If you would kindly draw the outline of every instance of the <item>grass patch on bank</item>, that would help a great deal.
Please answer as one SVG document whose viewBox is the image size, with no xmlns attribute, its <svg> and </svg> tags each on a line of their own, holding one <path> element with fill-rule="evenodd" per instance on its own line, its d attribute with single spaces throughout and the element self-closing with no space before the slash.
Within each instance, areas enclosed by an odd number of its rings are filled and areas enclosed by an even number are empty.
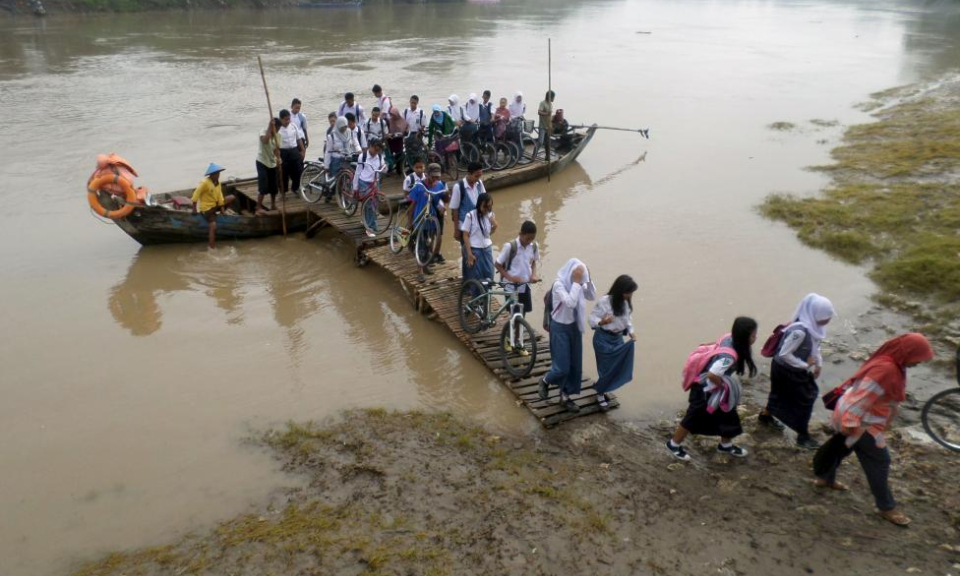
<svg viewBox="0 0 960 576">
<path fill-rule="evenodd" d="M 957 317 L 960 294 L 960 106 L 957 102 L 958 86 L 948 85 L 935 91 L 885 108 L 881 101 L 877 122 L 847 128 L 841 145 L 832 151 L 833 164 L 813 168 L 831 174 L 832 184 L 817 197 L 771 194 L 759 208 L 765 216 L 784 222 L 796 230 L 800 239 L 845 261 L 872 266 L 871 276 L 885 293 L 881 302 L 910 312 L 932 332 L 953 342 L 960 334 Z M 920 93 L 899 88 L 876 97 L 889 98 Z M 922 307 L 904 305 L 911 299 L 923 301 Z"/>
</svg>

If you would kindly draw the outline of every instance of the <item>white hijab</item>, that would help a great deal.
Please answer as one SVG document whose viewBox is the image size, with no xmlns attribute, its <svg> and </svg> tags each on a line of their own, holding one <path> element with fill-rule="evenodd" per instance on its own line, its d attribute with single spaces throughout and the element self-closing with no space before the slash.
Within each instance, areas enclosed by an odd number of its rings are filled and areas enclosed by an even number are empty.
<svg viewBox="0 0 960 576">
<path fill-rule="evenodd" d="M 518 96 L 522 101 L 523 95 L 522 91 L 517 91 L 514 96 L 513 100 L 509 103 L 508 108 L 510 112 L 511 118 L 519 116 L 523 116 L 525 112 L 525 103 L 521 101 L 518 104 L 517 100 Z"/>
<path fill-rule="evenodd" d="M 352 133 L 348 128 L 348 120 L 343 115 L 337 118 L 333 131 L 331 132 L 335 140 L 339 139 L 342 146 L 348 151 L 351 143 Z"/>
<path fill-rule="evenodd" d="M 594 285 L 590 280 L 589 271 L 585 264 L 577 258 L 571 258 L 558 272 L 556 282 L 560 282 L 568 293 L 573 285 L 572 274 L 578 267 L 583 266 L 584 270 L 583 279 L 584 288 L 581 292 L 576 308 L 575 315 L 580 333 L 584 332 L 586 324 L 586 300 L 594 300 L 596 296 L 596 289 Z M 554 304 L 555 309 L 558 304 Z"/>
<path fill-rule="evenodd" d="M 467 105 L 466 103 L 465 109 L 467 116 L 469 116 L 471 120 L 478 120 L 479 114 L 480 106 L 477 99 L 476 93 L 471 93 L 468 98 Z"/>
<path fill-rule="evenodd" d="M 818 349 L 822 340 L 826 335 L 826 326 L 822 326 L 817 323 L 833 318 L 835 312 L 834 307 L 830 300 L 815 293 L 810 293 L 801 300 L 793 317 L 794 322 L 790 327 L 802 326 L 811 337 L 814 351 Z"/>
</svg>

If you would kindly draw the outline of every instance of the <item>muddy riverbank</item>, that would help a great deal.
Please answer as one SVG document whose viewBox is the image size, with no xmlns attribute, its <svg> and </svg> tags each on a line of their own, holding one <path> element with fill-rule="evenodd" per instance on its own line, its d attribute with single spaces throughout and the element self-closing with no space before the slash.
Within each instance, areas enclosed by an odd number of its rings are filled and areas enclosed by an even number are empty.
<svg viewBox="0 0 960 576">
<path fill-rule="evenodd" d="M 833 164 L 812 168 L 830 176 L 830 183 L 821 195 L 806 197 L 779 194 L 769 197 L 761 206 L 762 213 L 795 229 L 804 243 L 824 250 L 843 261 L 870 267 L 870 275 L 880 288 L 873 298 L 886 308 L 907 314 L 913 321 L 911 328 L 925 333 L 940 344 L 941 351 L 950 352 L 960 345 L 960 180 L 960 79 L 953 73 L 934 82 L 889 90 L 875 94 L 862 108 L 872 111 L 875 122 L 847 127 L 840 145 L 831 152 Z M 771 129 L 791 130 L 783 121 Z M 940 356 L 951 359 L 951 352 Z"/>
<path fill-rule="evenodd" d="M 353 411 L 322 424 L 292 424 L 261 437 L 289 471 L 305 478 L 304 487 L 276 494 L 270 503 L 181 540 L 133 551 L 118 551 L 77 569 L 73 576 L 188 574 L 337 574 L 390 575 L 499 574 L 643 574 L 704 575 L 957 573 L 960 568 L 960 497 L 953 478 L 960 456 L 919 441 L 906 431 L 892 433 L 894 491 L 903 509 L 915 520 L 909 529 L 896 528 L 877 517 L 864 477 L 855 461 L 844 464 L 840 478 L 851 485 L 849 493 L 824 493 L 810 483 L 810 452 L 799 450 L 781 435 L 758 429 L 754 409 L 742 407 L 747 433 L 741 440 L 753 453 L 744 461 L 718 455 L 710 438 L 693 442 L 694 462 L 686 464 L 673 460 L 662 446 L 674 423 L 668 421 L 646 429 L 597 417 L 539 436 L 499 435 L 444 413 Z"/>
</svg>

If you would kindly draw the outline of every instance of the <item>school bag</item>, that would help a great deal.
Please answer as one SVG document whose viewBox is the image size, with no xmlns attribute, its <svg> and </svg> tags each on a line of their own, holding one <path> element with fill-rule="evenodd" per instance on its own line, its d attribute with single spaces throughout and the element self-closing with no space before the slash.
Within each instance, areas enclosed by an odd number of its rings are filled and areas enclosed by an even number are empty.
<svg viewBox="0 0 960 576">
<path fill-rule="evenodd" d="M 682 373 L 682 385 L 684 391 L 689 391 L 693 384 L 699 381 L 700 377 L 708 368 L 707 364 L 713 357 L 719 354 L 727 354 L 738 360 L 738 353 L 732 348 L 724 346 L 721 343 L 730 336 L 726 335 L 714 343 L 707 343 L 699 345 L 694 351 L 690 353 L 685 363 Z"/>
<path fill-rule="evenodd" d="M 545 293 L 544 298 L 542 329 L 546 332 L 550 332 L 550 324 L 553 307 L 553 291 L 552 287 Z"/>
<path fill-rule="evenodd" d="M 784 331 L 789 325 L 790 325 L 789 323 L 776 326 L 771 334 L 765 342 L 761 350 L 761 355 L 768 358 L 773 358 L 780 346 Z"/>
</svg>

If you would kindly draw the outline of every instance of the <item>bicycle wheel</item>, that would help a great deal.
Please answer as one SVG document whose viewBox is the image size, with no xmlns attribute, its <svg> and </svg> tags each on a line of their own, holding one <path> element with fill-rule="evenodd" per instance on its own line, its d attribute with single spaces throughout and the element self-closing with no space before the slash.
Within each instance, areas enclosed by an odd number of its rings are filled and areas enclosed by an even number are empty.
<svg viewBox="0 0 960 576">
<path fill-rule="evenodd" d="M 379 192 L 364 200 L 361 210 L 361 215 L 364 225 L 368 230 L 372 230 L 378 236 L 389 232 L 393 226 L 393 211 L 392 206 L 384 194 Z"/>
<path fill-rule="evenodd" d="M 304 170 L 301 176 L 301 183 L 299 192 L 304 201 L 310 204 L 318 202 L 323 196 L 323 189 L 322 185 L 325 175 L 325 171 L 322 165 L 311 162 L 305 166 Z"/>
<path fill-rule="evenodd" d="M 415 258 L 419 266 L 425 266 L 429 264 L 437 250 L 440 238 L 439 233 L 439 222 L 435 216 L 428 216 L 421 224 L 416 234 L 415 247 Z"/>
<path fill-rule="evenodd" d="M 353 192 L 353 175 L 348 171 L 342 171 L 337 177 L 335 183 L 335 187 L 339 205 L 347 216 L 355 215 L 358 205 L 357 199 Z"/>
<path fill-rule="evenodd" d="M 509 150 L 509 163 L 507 169 L 515 167 L 521 158 L 522 154 L 520 149 L 518 145 L 514 142 L 504 142 Z"/>
<path fill-rule="evenodd" d="M 539 141 L 531 136 L 526 134 L 524 134 L 522 138 L 523 147 L 521 151 L 522 155 L 519 161 L 520 164 L 528 164 L 536 160 L 540 149 Z"/>
<path fill-rule="evenodd" d="M 472 162 L 481 162 L 481 155 L 478 147 L 474 144 L 470 142 L 461 142 L 460 155 L 458 159 L 458 168 L 462 171 L 466 171 L 468 165 Z"/>
<path fill-rule="evenodd" d="M 405 228 L 401 227 L 399 224 L 391 227 L 389 239 L 389 243 L 391 250 L 394 254 L 400 254 L 409 241 L 410 232 Z"/>
<path fill-rule="evenodd" d="M 452 180 L 457 180 L 459 176 L 459 172 L 458 159 L 456 153 L 447 153 L 442 164 L 442 172 Z"/>
<path fill-rule="evenodd" d="M 480 160 L 486 170 L 500 170 L 497 157 L 496 145 L 492 142 L 484 142 L 479 148 L 481 160 Z"/>
<path fill-rule="evenodd" d="M 522 318 L 517 318 L 512 322 L 515 327 L 516 337 L 510 351 L 506 351 L 510 341 L 511 322 L 505 323 L 501 332 L 499 349 L 503 366 L 514 378 L 524 378 L 530 373 L 536 362 L 537 354 L 537 345 L 536 336 L 529 324 Z M 525 350 L 527 355 L 520 354 L 519 350 Z"/>
<path fill-rule="evenodd" d="M 952 451 L 960 452 L 960 388 L 953 388 L 941 392 L 932 397 L 924 406 L 921 417 L 924 428 L 934 441 Z"/>
<path fill-rule="evenodd" d="M 461 326 L 467 334 L 474 334 L 480 331 L 486 323 L 486 305 L 487 301 L 486 290 L 480 281 L 474 279 L 468 279 L 462 285 L 458 301 L 458 307 Z"/>
<path fill-rule="evenodd" d="M 492 169 L 495 171 L 503 170 L 509 167 L 511 163 L 511 151 L 509 145 L 503 142 L 494 143 L 488 144 L 488 147 L 492 147 Z"/>
</svg>

